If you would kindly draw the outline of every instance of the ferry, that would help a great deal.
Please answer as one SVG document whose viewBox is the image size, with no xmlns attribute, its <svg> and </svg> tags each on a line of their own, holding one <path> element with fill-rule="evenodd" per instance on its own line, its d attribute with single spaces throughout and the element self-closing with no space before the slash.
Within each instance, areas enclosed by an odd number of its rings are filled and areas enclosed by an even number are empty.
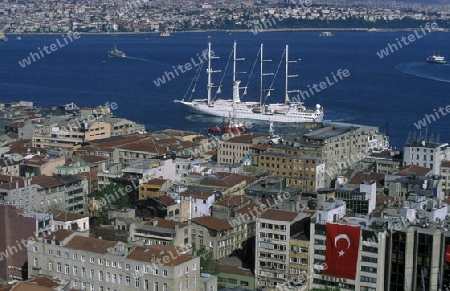
<svg viewBox="0 0 450 291">
<path fill-rule="evenodd" d="M 435 64 L 446 64 L 447 62 L 445 58 L 445 57 L 438 55 L 432 55 L 426 58 L 427 62 Z"/>
</svg>

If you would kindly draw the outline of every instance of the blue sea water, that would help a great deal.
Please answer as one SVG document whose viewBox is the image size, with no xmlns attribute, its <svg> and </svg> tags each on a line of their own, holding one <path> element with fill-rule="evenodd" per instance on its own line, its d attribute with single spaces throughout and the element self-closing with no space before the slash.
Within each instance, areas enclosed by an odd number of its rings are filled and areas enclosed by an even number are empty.
<svg viewBox="0 0 450 291">
<path fill-rule="evenodd" d="M 260 43 L 264 43 L 264 57 L 273 61 L 265 63 L 265 72 L 278 72 L 268 102 L 281 102 L 284 98 L 284 64 L 278 68 L 286 43 L 290 48 L 290 60 L 301 59 L 298 63 L 291 64 L 290 74 L 299 74 L 299 78 L 290 79 L 290 90 L 304 90 L 329 78 L 339 70 L 347 69 L 351 75 L 304 100 L 307 107 L 313 108 L 318 102 L 324 106 L 326 120 L 378 126 L 383 133 L 388 123 L 391 143 L 400 148 L 406 140 L 410 131 L 418 131 L 414 123 L 437 110 L 450 104 L 450 65 L 429 65 L 424 59 L 431 53 L 438 52 L 450 59 L 450 33 L 434 33 L 426 35 L 380 59 L 376 53 L 403 36 L 407 37 L 411 32 L 362 32 L 336 31 L 333 37 L 319 37 L 319 32 L 292 31 L 288 32 L 266 32 L 255 35 L 250 32 L 231 32 L 175 33 L 168 37 L 162 37 L 152 34 L 112 35 L 84 35 L 24 68 L 18 62 L 59 39 L 63 44 L 63 35 L 24 35 L 20 42 L 10 35 L 8 42 L 0 43 L 0 100 L 4 102 L 23 100 L 34 101 L 39 107 L 73 102 L 80 106 L 92 106 L 114 101 L 119 105 L 114 114 L 145 124 L 149 131 L 170 128 L 185 129 L 206 133 L 207 127 L 222 123 L 222 119 L 189 114 L 187 109 L 172 101 L 183 98 L 195 74 L 196 68 L 186 72 L 158 87 L 153 81 L 167 72 L 174 72 L 173 66 L 192 63 L 191 57 L 198 63 L 198 57 L 206 48 L 208 40 L 212 42 L 212 49 L 219 58 L 213 62 L 213 69 L 225 71 L 228 63 L 228 69 L 223 77 L 222 97 L 231 96 L 231 76 L 232 64 L 228 62 L 234 40 L 238 42 L 238 57 L 244 57 L 245 61 L 238 61 L 238 71 L 248 72 L 239 76 L 243 85 L 249 85 L 248 95 L 244 96 L 245 101 L 259 101 L 259 63 L 252 70 Z M 450 142 L 450 114 L 428 124 L 428 135 L 440 136 L 440 141 Z M 197 98 L 206 96 L 206 77 L 205 66 L 192 96 Z M 110 58 L 107 53 L 115 45 L 127 54 L 127 58 Z M 276 125 L 276 132 L 292 131 L 296 125 Z M 268 123 L 255 122 L 253 130 L 268 131 Z M 223 75 L 214 74 L 214 83 L 219 84 Z M 270 76 L 264 78 L 265 88 L 272 83 Z"/>
</svg>

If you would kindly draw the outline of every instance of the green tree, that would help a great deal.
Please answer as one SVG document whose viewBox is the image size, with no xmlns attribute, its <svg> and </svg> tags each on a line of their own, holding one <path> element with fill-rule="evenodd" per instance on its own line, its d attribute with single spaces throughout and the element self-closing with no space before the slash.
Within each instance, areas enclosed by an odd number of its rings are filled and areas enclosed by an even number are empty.
<svg viewBox="0 0 450 291">
<path fill-rule="evenodd" d="M 196 256 L 200 257 L 200 264 L 201 272 L 203 273 L 207 273 L 215 275 L 219 275 L 219 269 L 217 265 L 215 263 L 214 265 L 213 254 L 211 250 L 207 250 L 206 248 L 202 246 L 197 250 L 196 249 L 195 245 L 193 245 L 193 249 Z"/>
</svg>

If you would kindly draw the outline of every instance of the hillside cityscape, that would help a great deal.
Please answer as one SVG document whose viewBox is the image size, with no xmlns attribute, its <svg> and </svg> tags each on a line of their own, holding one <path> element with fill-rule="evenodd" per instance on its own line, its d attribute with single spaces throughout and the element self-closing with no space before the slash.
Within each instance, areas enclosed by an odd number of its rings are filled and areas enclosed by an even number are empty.
<svg viewBox="0 0 450 291">
<path fill-rule="evenodd" d="M 7 234 L 0 237 L 0 276 L 5 282 L 2 288 L 37 285 L 42 290 L 58 290 L 69 287 L 74 290 L 401 290 L 405 286 L 425 286 L 425 290 L 437 290 L 450 281 L 449 259 L 448 200 L 450 185 L 450 147 L 425 135 L 411 135 L 401 151 L 389 148 L 389 138 L 376 127 L 341 123 L 305 123 L 296 131 L 281 135 L 275 133 L 231 131 L 216 136 L 175 129 L 146 132 L 144 125 L 113 115 L 118 106 L 115 102 L 91 108 L 79 107 L 73 103 L 44 108 L 27 101 L 1 103 L 2 156 L 3 162 L 0 189 L 0 231 Z M 327 251 L 334 247 L 342 249 L 332 265 Z M 336 237 L 330 246 L 328 235 L 333 231 L 346 232 Z M 353 252 L 354 261 L 348 257 L 343 269 L 342 260 Z"/>
<path fill-rule="evenodd" d="M 448 131 L 450 105 L 442 105 L 449 81 L 448 40 L 450 29 L 450 1 L 441 0 L 334 0 L 182 1 L 174 0 L 88 1 L 0 0 L 0 50 L 5 57 L 0 68 L 0 255 L 0 291 L 438 291 L 450 291 L 450 151 Z M 265 67 L 271 47 L 281 43 L 284 50 L 272 65 Z M 248 58 L 255 43 L 259 51 L 243 70 L 237 63 Z M 276 29 L 266 39 L 247 38 Z M 285 101 L 273 103 L 269 97 L 272 91 Z M 303 59 L 298 76 L 289 71 Z M 222 86 L 225 76 L 232 79 L 232 86 Z M 207 84 L 196 85 L 202 72 Z M 232 52 L 220 52 L 228 41 Z M 211 62 L 222 57 L 223 68 Z M 186 91 L 182 86 L 194 74 Z M 288 83 L 301 74 L 301 81 Z M 441 52 L 423 52 L 431 47 Z M 238 40 L 244 48 L 237 53 Z M 252 92 L 252 102 L 247 96 L 247 89 Z"/>
<path fill-rule="evenodd" d="M 309 0 L 287 1 L 242 1 L 238 2 L 230 1 L 211 2 L 193 1 L 156 1 L 145 0 L 123 1 L 61 1 L 51 2 L 38 0 L 30 2 L 16 1 L 0 1 L 0 29 L 8 34 L 35 33 L 52 33 L 73 31 L 94 33 L 188 31 L 205 30 L 248 30 L 265 23 L 275 17 L 284 20 L 264 28 L 276 29 L 291 28 L 306 29 L 315 28 L 368 29 L 372 28 L 385 29 L 410 28 L 421 27 L 425 22 L 436 21 L 441 29 L 450 29 L 450 4 L 443 1 L 435 3 L 425 2 L 412 4 L 407 2 L 383 1 L 362 1 L 355 3 L 351 1 L 313 1 Z"/>
</svg>

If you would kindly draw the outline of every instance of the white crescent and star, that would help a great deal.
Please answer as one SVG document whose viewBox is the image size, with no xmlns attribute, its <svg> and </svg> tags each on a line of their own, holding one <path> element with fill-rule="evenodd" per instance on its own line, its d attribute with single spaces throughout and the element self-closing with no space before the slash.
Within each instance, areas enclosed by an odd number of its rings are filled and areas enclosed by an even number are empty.
<svg viewBox="0 0 450 291">
<path fill-rule="evenodd" d="M 347 251 L 350 247 L 351 246 L 351 242 L 348 236 L 349 235 L 344 234 L 340 234 L 336 236 L 334 242 L 336 248 L 337 246 L 337 242 L 341 239 L 345 239 L 347 242 L 348 246 L 347 247 Z M 344 250 L 340 250 L 338 253 L 340 257 L 343 256 L 344 256 L 345 252 Z"/>
</svg>

